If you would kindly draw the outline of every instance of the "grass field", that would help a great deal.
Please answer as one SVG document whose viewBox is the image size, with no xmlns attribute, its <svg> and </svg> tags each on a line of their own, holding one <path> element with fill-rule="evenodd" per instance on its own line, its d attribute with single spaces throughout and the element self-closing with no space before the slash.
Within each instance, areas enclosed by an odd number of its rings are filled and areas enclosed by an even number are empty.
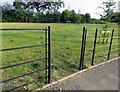
<svg viewBox="0 0 120 92">
<path fill-rule="evenodd" d="M 50 25 L 52 30 L 52 77 L 52 81 L 54 81 L 64 77 L 78 71 L 79 63 L 80 59 L 80 55 L 82 36 L 82 31 L 83 27 L 87 27 L 88 31 L 87 36 L 86 46 L 85 57 L 85 65 L 86 67 L 90 67 L 92 54 L 95 30 L 98 27 L 99 31 L 104 29 L 103 28 L 104 24 L 55 24 L 49 23 L 51 24 L 29 23 L 2 23 L 2 27 L 5 28 L 45 28 Z M 44 44 L 44 39 L 45 39 L 43 31 L 39 31 L 33 30 L 35 31 L 2 31 L 2 49 L 5 48 L 10 48 L 14 47 L 27 46 L 40 44 Z M 43 58 L 45 57 L 45 48 L 43 47 L 36 47 L 36 48 L 13 51 L 2 52 L 2 66 L 5 66 L 17 63 L 36 59 Z M 17 76 L 25 73 L 45 67 L 45 60 L 43 60 L 27 65 L 22 65 L 18 67 L 8 68 L 10 69 L 5 69 L 2 74 L 4 80 L 5 79 Z M 6 82 L 3 87 L 8 89 L 12 87 L 20 85 L 33 80 L 37 80 L 36 82 L 26 86 L 29 89 L 34 89 L 40 87 L 44 85 L 43 81 L 45 81 L 44 78 L 38 81 L 38 76 L 46 77 L 45 76 L 44 70 L 43 72 L 39 72 L 25 77 L 14 80 L 15 81 Z M 95 59 L 95 63 L 97 64 L 106 60 L 107 55 L 108 51 L 109 43 L 103 43 L 101 42 L 97 44 Z M 117 56 L 118 52 L 118 28 L 117 24 L 110 24 L 109 30 L 111 31 L 114 27 L 115 28 L 115 32 L 114 36 L 112 49 L 111 54 L 112 54 L 110 58 L 113 58 Z M 99 47 L 99 46 L 103 46 L 104 47 Z"/>
</svg>

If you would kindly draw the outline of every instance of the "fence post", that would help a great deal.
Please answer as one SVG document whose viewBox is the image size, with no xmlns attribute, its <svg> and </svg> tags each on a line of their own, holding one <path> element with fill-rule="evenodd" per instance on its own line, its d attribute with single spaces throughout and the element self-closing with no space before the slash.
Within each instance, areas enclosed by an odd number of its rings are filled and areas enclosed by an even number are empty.
<svg viewBox="0 0 120 92">
<path fill-rule="evenodd" d="M 83 66 L 84 64 L 84 57 L 85 51 L 86 41 L 87 29 L 86 27 L 84 37 L 84 45 L 83 56 L 82 69 L 85 67 Z"/>
<path fill-rule="evenodd" d="M 48 31 L 47 33 L 48 29 L 46 27 L 45 34 L 45 52 L 46 64 L 46 84 L 48 81 L 48 57 L 47 59 L 48 55 L 48 51 L 47 53 L 48 49 L 48 39 L 47 41 L 48 37 L 47 39 L 48 35 Z"/>
<path fill-rule="evenodd" d="M 83 26 L 83 31 L 82 40 L 81 53 L 80 59 L 79 70 L 82 70 L 83 69 L 84 59 L 85 46 L 86 42 L 87 29 L 84 27 Z"/>
<path fill-rule="evenodd" d="M 51 30 L 49 25 L 48 27 L 48 83 L 52 82 L 51 81 Z"/>
<path fill-rule="evenodd" d="M 93 66 L 94 64 L 94 59 L 96 46 L 97 37 L 98 29 L 96 28 L 95 36 L 94 40 L 94 44 L 92 57 L 91 65 Z"/>
<path fill-rule="evenodd" d="M 112 33 L 110 43 L 108 54 L 107 60 L 109 60 L 110 56 L 110 50 L 111 52 L 112 43 L 114 34 L 114 30 L 113 28 Z"/>
</svg>

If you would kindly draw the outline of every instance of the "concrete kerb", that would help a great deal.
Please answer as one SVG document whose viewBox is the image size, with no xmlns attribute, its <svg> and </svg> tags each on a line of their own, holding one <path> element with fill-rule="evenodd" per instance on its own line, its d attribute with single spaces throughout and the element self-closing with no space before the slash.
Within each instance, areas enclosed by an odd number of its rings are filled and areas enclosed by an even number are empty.
<svg viewBox="0 0 120 92">
<path fill-rule="evenodd" d="M 59 80 L 51 83 L 52 84 L 48 84 L 41 88 L 35 90 L 35 91 L 44 90 L 49 87 L 51 87 L 58 83 L 59 83 L 65 80 L 69 79 L 74 76 L 80 74 L 89 70 L 97 67 L 106 63 L 111 62 L 120 58 L 120 57 L 118 57 L 113 59 L 112 59 L 105 62 L 103 62 L 94 66 L 92 66 L 86 69 L 82 70 L 70 75 Z"/>
</svg>

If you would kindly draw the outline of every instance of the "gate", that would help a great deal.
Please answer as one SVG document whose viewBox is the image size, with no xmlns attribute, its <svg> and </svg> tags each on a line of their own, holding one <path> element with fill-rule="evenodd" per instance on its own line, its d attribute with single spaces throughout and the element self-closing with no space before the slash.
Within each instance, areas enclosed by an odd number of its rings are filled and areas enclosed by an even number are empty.
<svg viewBox="0 0 120 92">
<path fill-rule="evenodd" d="M 23 61 L 19 63 L 11 64 L 13 65 L 4 66 L 0 67 L 0 70 L 1 72 L 4 71 L 3 73 L 4 73 L 6 69 L 14 68 L 15 67 L 21 66 L 25 67 L 22 65 L 28 65 L 36 62 L 40 62 L 40 61 L 44 63 L 45 63 L 45 64 L 44 68 L 38 69 L 35 70 L 27 73 L 22 74 L 17 76 L 11 77 L 7 79 L 3 80 L 0 80 L 0 82 L 2 85 L 6 85 L 5 84 L 10 82 L 11 81 L 18 79 L 22 79 L 22 78 L 38 72 L 43 71 L 44 71 L 44 75 L 45 75 L 44 79 L 42 79 L 43 81 L 45 78 L 45 83 L 50 83 L 51 78 L 50 74 L 51 76 L 51 69 L 50 71 L 51 65 L 50 67 L 51 63 L 51 29 L 49 25 L 48 28 L 40 29 L 41 28 L 36 29 L 36 28 L 31 29 L 27 28 L 9 28 L 11 29 L 6 28 L 0 29 L 2 31 L 15 31 L 15 32 L 20 30 L 25 32 L 26 31 L 37 31 L 35 30 L 41 31 L 39 30 L 44 31 L 44 44 L 41 44 L 29 46 L 24 46 L 20 47 L 10 48 L 1 49 L 0 52 L 2 53 L 10 51 L 17 51 L 23 49 L 30 49 L 43 46 L 45 50 L 44 52 L 45 57 L 36 59 L 35 60 Z M 42 76 L 40 75 L 39 74 L 37 78 L 33 80 L 18 86 L 17 86 L 7 89 L 6 88 L 2 90 L 4 90 L 11 91 L 16 90 L 20 88 L 25 87 L 25 86 L 33 83 L 39 80 L 40 80 L 40 78 L 43 78 L 39 76 Z M 22 69 L 21 71 L 23 71 Z M 44 61 L 46 62 L 43 62 Z"/>
</svg>

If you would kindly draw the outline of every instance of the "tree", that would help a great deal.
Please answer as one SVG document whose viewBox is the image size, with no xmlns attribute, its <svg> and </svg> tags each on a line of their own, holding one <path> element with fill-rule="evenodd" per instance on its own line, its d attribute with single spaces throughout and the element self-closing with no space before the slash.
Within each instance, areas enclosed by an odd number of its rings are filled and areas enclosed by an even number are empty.
<svg viewBox="0 0 120 92">
<path fill-rule="evenodd" d="M 26 8 L 34 9 L 38 12 L 48 12 L 49 11 L 51 13 L 58 11 L 61 7 L 64 7 L 64 2 L 60 0 L 48 0 L 50 1 L 42 0 L 38 0 L 34 1 L 30 0 L 32 1 L 26 0 L 20 0 L 19 4 L 20 3 L 21 4 Z"/>
<path fill-rule="evenodd" d="M 11 5 L 6 3 L 5 5 L 1 6 L 2 10 L 2 20 L 3 22 L 7 22 L 14 21 L 16 15 L 14 10 L 13 10 Z"/>
<path fill-rule="evenodd" d="M 24 2 L 27 0 L 22 1 L 24 0 L 19 0 L 21 2 L 16 2 L 17 0 L 16 0 L 13 2 L 13 6 L 9 4 L 6 4 L 0 7 L 2 7 L 2 15 L 3 15 L 2 19 L 4 19 L 1 21 L 8 22 L 28 22 L 43 23 L 57 23 L 55 22 L 60 23 L 58 22 L 64 23 L 68 22 L 69 23 L 103 23 L 103 21 L 93 19 L 92 21 L 91 18 L 91 17 L 89 13 L 87 13 L 84 15 L 85 14 L 80 14 L 80 12 L 77 13 L 76 14 L 74 10 L 67 10 L 67 9 L 65 10 L 61 13 L 57 11 L 51 12 L 52 11 L 41 12 L 43 11 L 35 12 L 35 8 L 34 7 L 32 8 L 28 6 L 27 7 L 27 2 Z M 115 14 L 111 17 L 112 21 L 116 21 L 114 22 L 118 21 L 118 17 L 116 16 L 120 16 L 116 13 L 113 13 Z"/>
<path fill-rule="evenodd" d="M 61 17 L 62 22 L 67 23 L 65 22 L 69 21 L 71 13 L 70 14 L 69 9 L 68 11 L 67 9 L 63 11 Z"/>
<path fill-rule="evenodd" d="M 113 13 L 111 17 L 111 22 L 120 23 L 120 13 L 118 12 L 114 13 Z"/>
<path fill-rule="evenodd" d="M 81 23 L 86 23 L 86 20 L 84 14 L 81 14 Z"/>
<path fill-rule="evenodd" d="M 86 23 L 90 23 L 90 21 L 91 17 L 89 13 L 86 13 L 84 17 L 86 22 Z"/>
<path fill-rule="evenodd" d="M 60 12 L 57 12 L 53 13 L 53 18 L 54 18 L 53 22 L 55 23 L 55 22 L 59 23 L 60 22 L 60 18 L 61 16 Z"/>
<path fill-rule="evenodd" d="M 101 8 L 103 10 L 104 14 L 102 15 L 103 14 L 98 14 L 100 15 L 102 20 L 109 21 L 110 21 L 110 20 L 115 8 L 115 4 L 116 4 L 114 0 L 105 0 L 107 1 L 103 2 L 102 1 L 103 7 L 99 6 L 98 8 Z"/>
<path fill-rule="evenodd" d="M 71 13 L 70 17 L 70 21 L 74 23 L 76 23 L 77 19 L 76 14 L 74 10 L 71 10 L 70 13 Z"/>
<path fill-rule="evenodd" d="M 25 3 L 21 0 L 19 0 L 19 2 L 16 0 L 13 2 L 13 8 L 16 14 L 16 21 L 21 22 L 34 22 L 33 16 L 34 12 L 34 11 L 27 7 L 26 3 Z"/>
<path fill-rule="evenodd" d="M 82 22 L 79 20 L 81 20 L 81 16 L 82 15 L 78 14 L 76 16 L 76 22 L 78 23 Z"/>
</svg>

